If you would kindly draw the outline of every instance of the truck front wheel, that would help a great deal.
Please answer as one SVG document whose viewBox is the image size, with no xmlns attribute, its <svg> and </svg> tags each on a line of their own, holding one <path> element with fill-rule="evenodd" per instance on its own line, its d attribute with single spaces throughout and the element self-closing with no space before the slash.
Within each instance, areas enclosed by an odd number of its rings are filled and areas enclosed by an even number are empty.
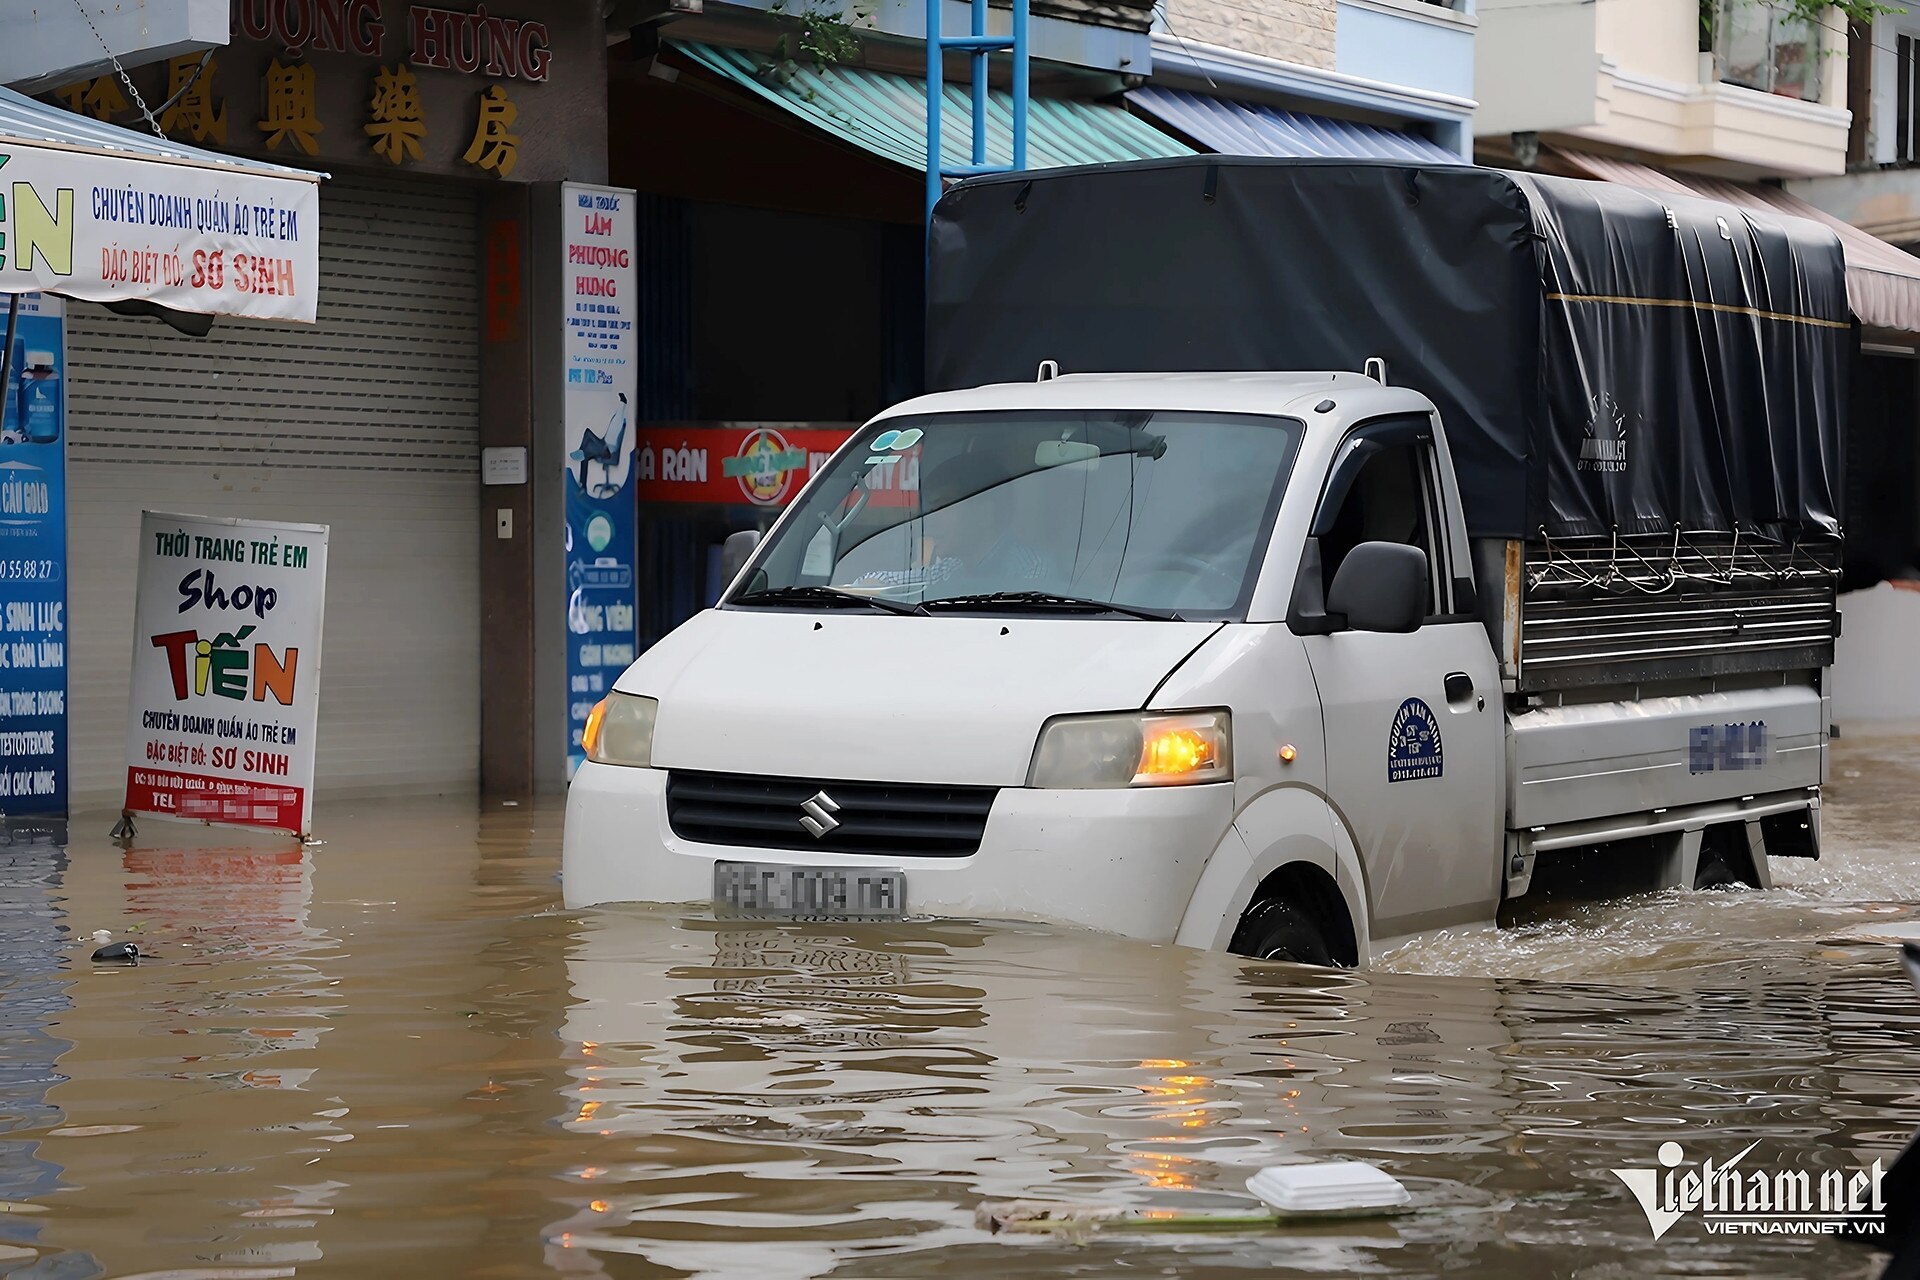
<svg viewBox="0 0 1920 1280">
<path fill-rule="evenodd" d="M 1251 907 L 1238 925 L 1229 947 L 1232 953 L 1256 959 L 1286 961 L 1323 966 L 1335 964 L 1331 948 L 1313 917 L 1299 905 L 1285 898 L 1267 898 Z"/>
</svg>

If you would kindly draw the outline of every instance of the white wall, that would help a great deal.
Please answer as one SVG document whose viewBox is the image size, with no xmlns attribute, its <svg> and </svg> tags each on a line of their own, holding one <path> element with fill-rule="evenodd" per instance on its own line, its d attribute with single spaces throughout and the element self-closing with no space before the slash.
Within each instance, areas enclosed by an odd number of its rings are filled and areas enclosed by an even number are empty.
<svg viewBox="0 0 1920 1280">
<path fill-rule="evenodd" d="M 1599 4 L 1542 4 L 1532 0 L 1481 0 L 1477 10 L 1479 25 L 1474 63 L 1476 109 L 1473 125 L 1477 135 L 1503 135 L 1518 131 L 1560 131 L 1596 123 L 1601 62 L 1596 27 Z"/>
<path fill-rule="evenodd" d="M 1605 4 L 1595 4 L 1598 48 L 1623 71 L 1672 83 L 1687 84 L 1699 81 L 1699 21 L 1696 0 L 1610 0 Z"/>
<path fill-rule="evenodd" d="M 1920 592 L 1905 591 L 1883 584 L 1871 589 L 1841 596 L 1843 624 L 1833 674 L 1833 717 L 1844 729 L 1854 722 L 1920 720 Z"/>
<path fill-rule="evenodd" d="M 112 70 L 108 50 L 127 67 L 149 64 L 175 55 L 227 44 L 229 31 L 228 0 L 142 0 L 138 4 L 117 0 L 0 0 L 0 83 L 24 92 L 36 93 Z"/>
</svg>

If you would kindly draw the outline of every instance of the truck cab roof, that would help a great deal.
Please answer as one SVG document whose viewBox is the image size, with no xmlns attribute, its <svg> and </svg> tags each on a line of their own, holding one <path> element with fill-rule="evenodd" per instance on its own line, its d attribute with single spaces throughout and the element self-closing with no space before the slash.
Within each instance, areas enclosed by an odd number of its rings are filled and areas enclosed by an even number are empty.
<svg viewBox="0 0 1920 1280">
<path fill-rule="evenodd" d="M 922 396 L 889 408 L 880 419 L 929 414 L 1035 410 L 1169 410 L 1296 417 L 1306 421 L 1310 429 L 1391 413 L 1433 413 L 1433 403 L 1414 389 L 1384 385 L 1362 374 L 1350 372 L 1221 372 L 1175 373 L 1138 372 L 1066 374 L 1042 381 L 1000 383 Z M 1316 405 L 1331 400 L 1334 408 L 1317 412 Z"/>
</svg>

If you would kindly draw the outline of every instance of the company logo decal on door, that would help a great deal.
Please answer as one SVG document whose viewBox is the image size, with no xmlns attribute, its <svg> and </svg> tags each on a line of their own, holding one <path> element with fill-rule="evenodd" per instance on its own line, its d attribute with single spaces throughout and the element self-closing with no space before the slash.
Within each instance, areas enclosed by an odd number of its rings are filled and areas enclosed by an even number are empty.
<svg viewBox="0 0 1920 1280">
<path fill-rule="evenodd" d="M 1436 778 L 1443 776 L 1444 757 L 1439 725 L 1430 707 L 1420 698 L 1407 698 L 1399 708 L 1391 725 L 1388 747 L 1388 780 L 1390 784 L 1403 781 Z"/>
</svg>

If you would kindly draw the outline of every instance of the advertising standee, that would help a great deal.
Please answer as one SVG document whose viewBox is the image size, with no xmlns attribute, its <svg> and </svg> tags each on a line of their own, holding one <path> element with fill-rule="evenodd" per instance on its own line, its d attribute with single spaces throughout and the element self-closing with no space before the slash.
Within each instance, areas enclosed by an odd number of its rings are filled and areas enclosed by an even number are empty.
<svg viewBox="0 0 1920 1280">
<path fill-rule="evenodd" d="M 566 183 L 562 188 L 565 417 L 568 763 L 569 777 L 582 760 L 581 738 L 589 710 L 635 656 L 637 583 L 633 402 L 638 382 L 633 304 L 634 192 Z"/>
<path fill-rule="evenodd" d="M 132 674 L 125 809 L 132 812 L 310 835 L 328 529 L 322 526 L 143 512 Z"/>
<path fill-rule="evenodd" d="M 61 376 L 64 368 L 63 313 L 59 298 L 20 294 L 4 388 L 0 387 L 0 639 L 0 817 L 60 817 L 67 812 L 69 783 L 67 700 L 65 429 Z M 2 334 L 10 299 L 0 295 L 0 330 Z"/>
</svg>

